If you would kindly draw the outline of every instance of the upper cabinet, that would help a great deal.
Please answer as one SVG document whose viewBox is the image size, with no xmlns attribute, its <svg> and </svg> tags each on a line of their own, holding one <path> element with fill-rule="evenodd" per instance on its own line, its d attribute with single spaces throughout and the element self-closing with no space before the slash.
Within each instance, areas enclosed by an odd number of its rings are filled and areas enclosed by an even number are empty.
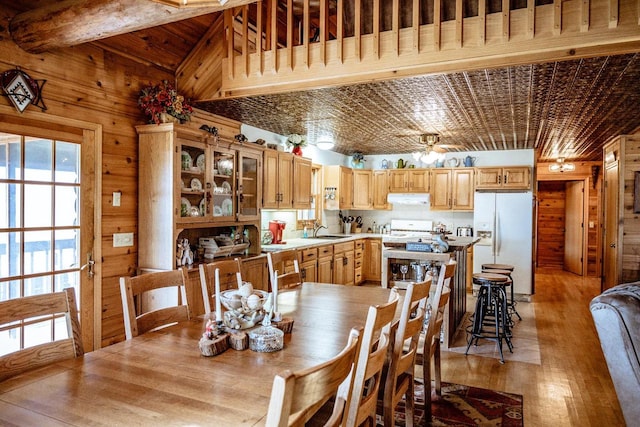
<svg viewBox="0 0 640 427">
<path fill-rule="evenodd" d="M 244 150 L 238 153 L 238 187 L 237 212 L 238 220 L 253 220 L 260 221 L 260 211 L 262 195 L 262 151 L 256 151 Z"/>
<path fill-rule="evenodd" d="M 389 187 L 388 180 L 388 170 L 375 170 L 372 172 L 373 194 L 373 203 L 372 205 L 373 209 L 389 209 L 389 204 L 387 203 L 388 191 Z"/>
<path fill-rule="evenodd" d="M 476 189 L 531 189 L 531 171 L 530 167 L 524 166 L 514 166 L 512 167 L 480 167 L 476 168 Z"/>
<path fill-rule="evenodd" d="M 213 216 L 225 220 L 234 220 L 236 207 L 235 200 L 236 188 L 235 189 L 236 164 L 236 151 L 224 148 L 214 147 L 212 150 L 213 169 L 212 180 L 208 182 L 211 187 L 211 209 Z"/>
<path fill-rule="evenodd" d="M 312 204 L 312 163 L 310 159 L 297 156 L 293 156 L 293 175 L 292 179 L 293 195 L 293 209 L 310 209 Z"/>
<path fill-rule="evenodd" d="M 434 168 L 431 173 L 431 182 L 430 203 L 431 209 L 437 210 L 473 211 L 474 186 L 473 184 L 474 172 L 474 168 Z"/>
<path fill-rule="evenodd" d="M 292 208 L 293 204 L 292 179 L 293 169 L 293 155 L 289 153 L 274 151 L 276 150 L 264 150 L 263 173 L 263 200 L 262 204 L 263 208 L 272 209 Z"/>
<path fill-rule="evenodd" d="M 429 179 L 429 169 L 394 169 L 388 171 L 389 189 L 389 193 L 424 193 L 429 192 L 429 188 L 430 184 Z"/>
<path fill-rule="evenodd" d="M 323 166 L 324 172 L 325 209 L 331 210 L 344 209 L 352 209 L 353 185 L 353 178 L 352 169 L 343 166 L 331 165 Z"/>
<path fill-rule="evenodd" d="M 353 193 L 352 207 L 355 209 L 371 209 L 373 205 L 372 194 L 372 170 L 357 169 L 353 169 Z"/>
</svg>

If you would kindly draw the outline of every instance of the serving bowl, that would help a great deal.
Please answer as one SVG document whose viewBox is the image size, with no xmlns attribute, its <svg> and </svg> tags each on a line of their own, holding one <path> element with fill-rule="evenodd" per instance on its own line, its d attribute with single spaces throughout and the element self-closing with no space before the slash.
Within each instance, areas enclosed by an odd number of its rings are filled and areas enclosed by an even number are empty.
<svg viewBox="0 0 640 427">
<path fill-rule="evenodd" d="M 227 327 L 234 329 L 246 329 L 254 326 L 264 318 L 264 305 L 268 297 L 268 293 L 260 290 L 251 290 L 250 294 L 239 289 L 232 289 L 220 293 L 220 299 L 222 304 L 228 310 L 224 314 L 224 322 Z"/>
</svg>

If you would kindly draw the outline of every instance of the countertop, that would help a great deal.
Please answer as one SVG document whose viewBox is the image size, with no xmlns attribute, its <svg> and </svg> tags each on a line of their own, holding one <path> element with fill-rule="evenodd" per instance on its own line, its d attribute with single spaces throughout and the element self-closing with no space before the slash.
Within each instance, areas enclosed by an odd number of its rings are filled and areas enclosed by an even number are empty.
<svg viewBox="0 0 640 427">
<path fill-rule="evenodd" d="M 341 236 L 334 238 L 301 238 L 287 239 L 285 244 L 280 244 L 262 245 L 262 252 L 274 252 L 292 249 L 308 248 L 321 246 L 325 245 L 351 241 L 359 239 L 374 238 L 383 238 L 384 234 L 368 233 L 356 233 L 352 234 L 332 234 L 332 236 Z M 450 236 L 447 241 L 451 251 L 463 249 L 476 243 L 480 239 L 476 237 L 470 237 Z"/>
</svg>

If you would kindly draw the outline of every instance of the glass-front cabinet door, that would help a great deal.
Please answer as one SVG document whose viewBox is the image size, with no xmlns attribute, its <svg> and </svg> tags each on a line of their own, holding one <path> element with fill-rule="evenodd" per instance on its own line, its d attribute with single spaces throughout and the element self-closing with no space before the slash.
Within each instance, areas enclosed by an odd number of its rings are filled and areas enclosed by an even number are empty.
<svg viewBox="0 0 640 427">
<path fill-rule="evenodd" d="M 245 150 L 238 153 L 238 195 L 237 202 L 238 220 L 244 221 L 247 220 L 260 220 L 260 205 L 262 185 L 261 179 L 260 164 L 262 157 L 262 153 Z"/>
<path fill-rule="evenodd" d="M 180 208 L 178 212 L 180 218 L 187 218 L 204 217 L 208 215 L 207 202 L 207 185 L 206 172 L 207 162 L 205 145 L 194 141 L 180 140 L 180 162 L 179 166 L 180 186 Z"/>
<path fill-rule="evenodd" d="M 228 150 L 220 148 L 214 148 L 212 151 L 212 158 L 213 176 L 211 192 L 212 192 L 212 214 L 214 219 L 227 220 L 233 220 L 236 212 L 235 199 L 236 190 L 235 186 L 236 166 L 236 152 L 233 150 Z"/>
</svg>

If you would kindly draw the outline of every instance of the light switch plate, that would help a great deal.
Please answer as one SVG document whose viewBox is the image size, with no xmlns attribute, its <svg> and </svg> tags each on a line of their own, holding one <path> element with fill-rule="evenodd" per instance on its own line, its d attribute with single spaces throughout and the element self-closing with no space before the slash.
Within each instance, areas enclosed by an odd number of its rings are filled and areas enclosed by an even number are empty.
<svg viewBox="0 0 640 427">
<path fill-rule="evenodd" d="M 115 207 L 119 207 L 121 204 L 121 193 L 119 192 L 113 192 L 112 195 L 112 206 Z"/>
<path fill-rule="evenodd" d="M 122 247 L 133 246 L 134 233 L 114 233 L 113 236 L 113 247 Z"/>
</svg>

